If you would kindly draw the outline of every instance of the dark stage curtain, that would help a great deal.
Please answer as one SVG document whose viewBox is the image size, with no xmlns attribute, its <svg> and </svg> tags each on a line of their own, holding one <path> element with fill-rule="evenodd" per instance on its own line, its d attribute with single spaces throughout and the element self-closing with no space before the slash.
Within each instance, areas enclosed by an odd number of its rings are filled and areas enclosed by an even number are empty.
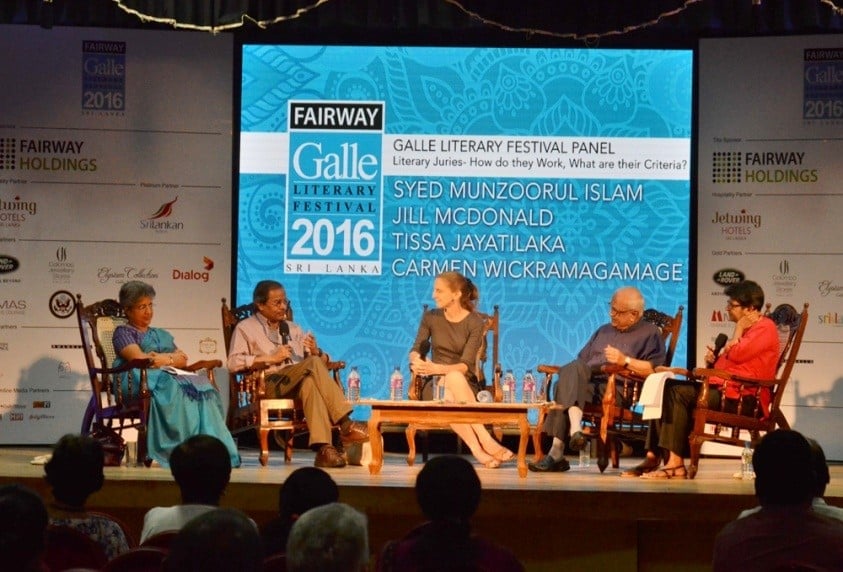
<svg viewBox="0 0 843 572">
<path fill-rule="evenodd" d="M 843 0 L 629 0 L 121 0 L 122 6 L 157 20 L 151 21 L 121 9 L 113 0 L 7 0 L 0 3 L 0 23 L 32 24 L 45 26 L 142 27 L 170 28 L 175 24 L 220 29 L 246 22 L 235 31 L 266 33 L 276 36 L 295 31 L 349 34 L 344 40 L 365 36 L 366 31 L 404 33 L 441 42 L 481 41 L 495 43 L 532 41 L 538 43 L 582 42 L 607 43 L 630 41 L 649 42 L 693 41 L 700 37 L 826 33 L 843 31 Z M 266 22 L 266 29 L 260 30 L 254 21 Z M 300 17 L 291 19 L 298 11 L 304 11 Z M 320 35 L 318 41 L 331 41 Z"/>
</svg>

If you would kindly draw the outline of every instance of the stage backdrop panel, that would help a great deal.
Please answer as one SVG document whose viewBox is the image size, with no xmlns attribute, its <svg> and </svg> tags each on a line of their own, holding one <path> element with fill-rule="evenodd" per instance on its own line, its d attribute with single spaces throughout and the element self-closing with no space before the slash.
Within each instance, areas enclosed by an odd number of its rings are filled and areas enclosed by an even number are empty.
<svg viewBox="0 0 843 572">
<path fill-rule="evenodd" d="M 723 285 L 743 277 L 760 282 L 772 307 L 785 302 L 800 310 L 804 302 L 810 302 L 810 317 L 796 367 L 784 397 L 785 413 L 793 428 L 818 439 L 831 459 L 843 459 L 843 444 L 838 437 L 843 431 L 840 409 L 843 404 L 843 367 L 839 358 L 843 342 L 843 254 L 840 247 L 839 221 L 843 218 L 843 194 L 839 185 L 843 177 L 843 37 L 833 36 L 714 40 L 703 41 L 700 46 L 698 315 L 697 356 L 721 332 L 732 332 L 724 308 Z"/>
<path fill-rule="evenodd" d="M 389 373 L 397 364 L 408 378 L 408 355 L 424 304 L 430 302 L 434 275 L 446 270 L 461 271 L 479 286 L 481 311 L 501 306 L 501 364 L 519 377 L 541 363 L 565 363 L 573 357 L 599 325 L 608 321 L 609 300 L 615 288 L 630 283 L 642 289 L 648 305 L 672 313 L 688 302 L 689 170 L 691 126 L 692 53 L 688 51 L 245 45 L 243 49 L 236 293 L 239 304 L 249 301 L 254 284 L 265 277 L 282 281 L 296 309 L 296 319 L 316 334 L 321 346 L 362 371 L 364 396 L 387 397 Z M 684 364 L 686 351 L 683 334 L 675 361 Z"/>
<path fill-rule="evenodd" d="M 79 431 L 90 391 L 73 309 L 77 292 L 88 303 L 108 297 L 116 298 L 121 284 L 132 279 L 146 280 L 157 289 L 154 324 L 168 329 L 191 358 L 224 358 L 219 315 L 220 298 L 229 294 L 231 267 L 231 97 L 232 37 L 173 32 L 9 26 L 0 28 L 0 45 L 10 57 L 0 62 L 0 78 L 5 89 L 0 92 L 0 285 L 0 444 L 52 443 L 65 432 Z"/>
</svg>

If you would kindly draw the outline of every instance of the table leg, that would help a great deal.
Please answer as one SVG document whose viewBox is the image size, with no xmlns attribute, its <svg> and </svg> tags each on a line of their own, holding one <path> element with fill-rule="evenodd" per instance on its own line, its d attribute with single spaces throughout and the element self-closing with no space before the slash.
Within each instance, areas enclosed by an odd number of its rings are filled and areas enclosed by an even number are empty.
<svg viewBox="0 0 843 572">
<path fill-rule="evenodd" d="M 526 478 L 528 470 L 526 460 L 526 455 L 527 445 L 530 434 L 530 427 L 526 414 L 519 417 L 518 421 L 520 436 L 517 457 L 517 464 L 519 477 Z"/>
<path fill-rule="evenodd" d="M 379 427 L 381 415 L 379 411 L 373 410 L 368 422 L 369 438 L 372 454 L 372 458 L 368 468 L 371 475 L 379 474 L 383 465 L 383 446 Z"/>
</svg>

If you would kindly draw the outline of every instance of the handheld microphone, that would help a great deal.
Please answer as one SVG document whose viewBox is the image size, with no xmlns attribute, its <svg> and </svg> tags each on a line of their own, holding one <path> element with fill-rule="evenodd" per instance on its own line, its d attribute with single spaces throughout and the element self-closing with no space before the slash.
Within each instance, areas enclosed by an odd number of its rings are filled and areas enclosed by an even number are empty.
<svg viewBox="0 0 843 572">
<path fill-rule="evenodd" d="M 728 335 L 724 333 L 720 333 L 715 340 L 714 344 L 713 353 L 714 359 L 712 363 L 716 360 L 723 347 L 724 347 L 728 340 Z"/>
</svg>

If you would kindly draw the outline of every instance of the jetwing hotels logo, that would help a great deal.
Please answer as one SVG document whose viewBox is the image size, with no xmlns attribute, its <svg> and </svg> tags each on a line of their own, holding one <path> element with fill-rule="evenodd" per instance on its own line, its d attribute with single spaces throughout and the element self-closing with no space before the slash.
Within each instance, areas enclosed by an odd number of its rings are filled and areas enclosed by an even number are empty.
<svg viewBox="0 0 843 572">
<path fill-rule="evenodd" d="M 716 211 L 711 219 L 711 223 L 720 226 L 720 235 L 727 240 L 745 240 L 751 235 L 753 231 L 762 227 L 762 219 L 760 214 L 754 214 L 745 208 L 737 212 L 731 211 L 724 212 Z"/>
<path fill-rule="evenodd" d="M 22 200 L 20 196 L 16 196 L 10 200 L 0 197 L 0 228 L 20 228 L 30 217 L 37 215 L 37 202 Z"/>
<path fill-rule="evenodd" d="M 174 211 L 174 206 L 178 199 L 176 196 L 172 201 L 162 204 L 157 211 L 147 218 L 140 220 L 140 228 L 144 230 L 150 230 L 156 232 L 179 231 L 184 229 L 184 222 L 169 220 Z"/>
<path fill-rule="evenodd" d="M 84 115 L 113 116 L 125 115 L 126 103 L 126 42 L 86 40 L 82 42 L 82 109 Z"/>
</svg>

